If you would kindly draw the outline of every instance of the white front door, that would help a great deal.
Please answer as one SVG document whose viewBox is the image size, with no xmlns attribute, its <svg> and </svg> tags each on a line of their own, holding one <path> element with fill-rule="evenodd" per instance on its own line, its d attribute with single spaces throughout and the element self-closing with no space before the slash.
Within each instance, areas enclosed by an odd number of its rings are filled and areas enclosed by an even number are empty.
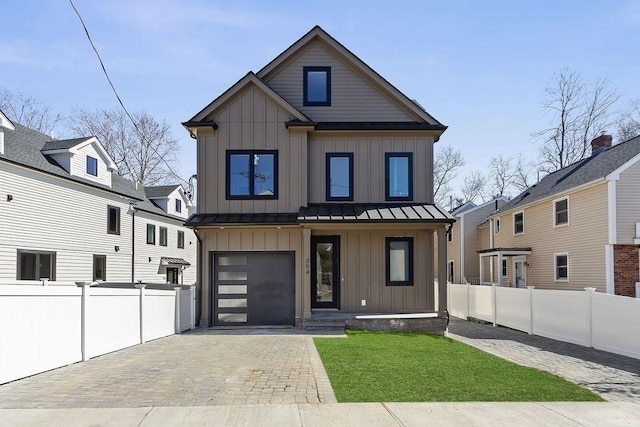
<svg viewBox="0 0 640 427">
<path fill-rule="evenodd" d="M 526 266 L 524 258 L 514 258 L 514 286 L 517 288 L 526 288 Z"/>
</svg>

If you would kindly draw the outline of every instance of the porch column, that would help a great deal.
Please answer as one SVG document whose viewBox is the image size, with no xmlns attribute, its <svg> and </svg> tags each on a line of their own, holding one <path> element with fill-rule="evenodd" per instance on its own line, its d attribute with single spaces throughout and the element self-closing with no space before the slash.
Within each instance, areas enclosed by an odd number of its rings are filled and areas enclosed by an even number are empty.
<svg viewBox="0 0 640 427">
<path fill-rule="evenodd" d="M 498 286 L 503 286 L 502 281 L 502 265 L 503 259 L 502 252 L 498 252 L 498 266 L 497 264 L 498 272 Z"/>
<path fill-rule="evenodd" d="M 438 316 L 444 316 L 447 311 L 447 246 L 446 227 L 437 228 L 438 246 Z"/>
<path fill-rule="evenodd" d="M 484 281 L 484 258 L 482 254 L 479 254 L 479 284 L 482 284 Z"/>
<path fill-rule="evenodd" d="M 302 256 L 303 260 L 302 295 L 303 319 L 307 319 L 311 318 L 311 282 L 310 278 L 311 260 L 311 229 L 307 228 L 303 228 L 303 241 Z"/>
</svg>

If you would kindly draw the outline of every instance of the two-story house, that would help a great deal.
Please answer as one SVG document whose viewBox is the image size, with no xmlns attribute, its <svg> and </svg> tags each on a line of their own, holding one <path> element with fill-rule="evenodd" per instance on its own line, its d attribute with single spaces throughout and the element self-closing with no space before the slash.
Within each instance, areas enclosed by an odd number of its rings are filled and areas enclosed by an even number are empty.
<svg viewBox="0 0 640 427">
<path fill-rule="evenodd" d="M 484 225 L 488 216 L 496 211 L 509 200 L 501 196 L 478 205 L 472 202 L 465 203 L 449 212 L 455 221 L 449 229 L 446 236 L 447 240 L 447 282 L 452 283 L 463 283 L 480 284 L 480 269 L 477 251 L 486 248 L 481 242 L 479 228 Z"/>
<path fill-rule="evenodd" d="M 433 145 L 446 128 L 414 101 L 408 98 L 317 25 L 258 72 L 250 72 L 184 124 L 197 141 L 198 211 L 186 223 L 195 230 L 201 243 L 202 324 L 223 325 L 293 325 L 311 317 L 314 310 L 385 313 L 434 311 L 434 229 L 444 236 L 445 227 L 453 221 L 446 211 L 433 203 Z M 439 308 L 446 309 L 446 278 L 443 265 Z M 444 237 L 438 249 L 446 261 Z"/>
<path fill-rule="evenodd" d="M 479 252 L 482 281 L 517 287 L 533 285 L 539 288 L 581 290 L 585 287 L 594 287 L 600 292 L 636 297 L 639 279 L 638 248 L 640 237 L 640 136 L 612 146 L 612 136 L 602 135 L 592 141 L 592 152 L 591 156 L 550 174 L 510 201 L 489 217 L 488 226 L 481 227 L 481 240 L 486 244 Z"/>
<path fill-rule="evenodd" d="M 55 140 L 44 134 L 13 123 L 0 111 L 0 282 L 21 283 L 46 279 L 61 282 L 129 282 L 193 284 L 196 278 L 196 238 L 192 230 L 183 226 L 191 205 L 180 185 L 145 188 L 115 173 L 115 164 L 96 137 Z"/>
</svg>

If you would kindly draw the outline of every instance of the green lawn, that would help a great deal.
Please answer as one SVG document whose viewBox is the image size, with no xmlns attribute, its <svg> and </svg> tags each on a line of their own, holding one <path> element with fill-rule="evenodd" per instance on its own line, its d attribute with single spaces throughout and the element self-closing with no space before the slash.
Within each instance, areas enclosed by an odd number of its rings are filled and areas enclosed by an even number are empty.
<svg viewBox="0 0 640 427">
<path fill-rule="evenodd" d="M 339 402 L 480 401 L 602 401 L 600 397 L 559 377 L 536 369 L 523 367 L 448 338 L 423 334 L 403 333 L 347 332 L 347 339 L 333 338 L 313 338 Z"/>
</svg>

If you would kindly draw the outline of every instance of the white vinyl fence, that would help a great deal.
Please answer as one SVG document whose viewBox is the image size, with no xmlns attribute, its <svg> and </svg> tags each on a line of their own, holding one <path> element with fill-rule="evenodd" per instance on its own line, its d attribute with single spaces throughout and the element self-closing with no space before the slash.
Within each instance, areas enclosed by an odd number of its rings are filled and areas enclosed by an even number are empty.
<svg viewBox="0 0 640 427">
<path fill-rule="evenodd" d="M 32 284 L 7 285 L 0 284 L 0 384 L 15 380 L 155 339 L 195 328 L 195 288 L 167 290 L 150 290 L 141 285 L 139 289 L 99 288 L 87 286 L 60 286 L 51 281 L 44 287 L 39 281 Z"/>
<path fill-rule="evenodd" d="M 448 306 L 450 315 L 464 319 L 472 317 L 532 334 L 590 347 L 640 359 L 640 335 L 632 325 L 640 325 L 640 299 L 612 295 L 595 292 L 595 288 L 585 288 L 585 291 L 539 290 L 531 286 L 526 289 L 508 288 L 506 287 L 448 284 Z"/>
</svg>

